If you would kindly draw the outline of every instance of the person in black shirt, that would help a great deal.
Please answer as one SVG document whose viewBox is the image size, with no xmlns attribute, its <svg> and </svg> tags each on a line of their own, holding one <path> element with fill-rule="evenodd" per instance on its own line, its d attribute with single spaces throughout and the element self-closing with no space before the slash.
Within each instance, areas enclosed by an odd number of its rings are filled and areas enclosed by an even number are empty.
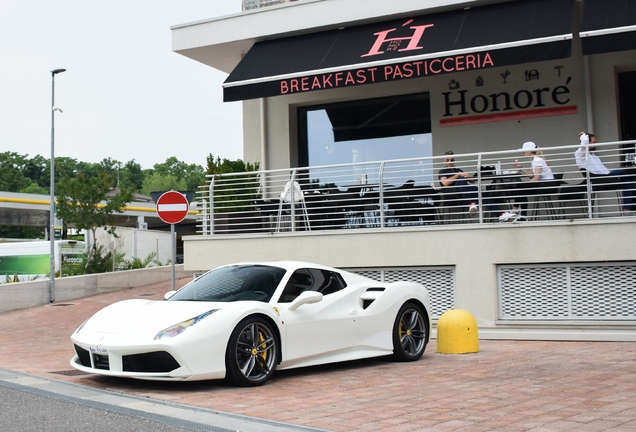
<svg viewBox="0 0 636 432">
<path fill-rule="evenodd" d="M 478 214 L 478 190 L 476 186 L 468 184 L 477 180 L 459 168 L 455 167 L 454 153 L 451 151 L 446 151 L 444 161 L 445 167 L 440 170 L 438 176 L 446 201 L 455 201 L 468 206 L 469 215 L 474 216 Z"/>
</svg>

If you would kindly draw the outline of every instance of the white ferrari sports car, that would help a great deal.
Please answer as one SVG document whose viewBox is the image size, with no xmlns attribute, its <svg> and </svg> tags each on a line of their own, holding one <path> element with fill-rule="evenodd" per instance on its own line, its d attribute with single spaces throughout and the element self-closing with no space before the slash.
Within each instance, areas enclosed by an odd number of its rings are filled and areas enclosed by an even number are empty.
<svg viewBox="0 0 636 432">
<path fill-rule="evenodd" d="M 81 371 L 103 375 L 153 380 L 197 380 L 226 378 L 238 385 L 253 386 L 262 384 L 270 378 L 276 369 L 280 370 L 380 356 L 391 355 L 398 361 L 416 361 L 422 356 L 429 340 L 430 308 L 428 291 L 421 284 L 410 282 L 383 283 L 352 273 L 314 264 L 299 262 L 266 262 L 226 265 L 207 272 L 178 290 L 166 293 L 164 301 L 133 299 L 115 303 L 102 309 L 82 324 L 71 336 L 76 354 L 70 364 Z"/>
</svg>

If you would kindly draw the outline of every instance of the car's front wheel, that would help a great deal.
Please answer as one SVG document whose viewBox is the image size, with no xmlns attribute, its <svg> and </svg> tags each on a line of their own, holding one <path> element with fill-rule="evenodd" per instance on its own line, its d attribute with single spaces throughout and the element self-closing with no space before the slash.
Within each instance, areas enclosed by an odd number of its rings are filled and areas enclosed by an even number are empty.
<svg viewBox="0 0 636 432">
<path fill-rule="evenodd" d="M 247 317 L 236 326 L 230 337 L 226 353 L 226 370 L 227 378 L 235 384 L 243 386 L 256 386 L 265 383 L 272 375 L 276 367 L 279 349 L 279 345 L 276 334 L 271 324 L 261 317 Z"/>
<path fill-rule="evenodd" d="M 408 302 L 401 307 L 395 319 L 393 331 L 393 339 L 394 359 L 401 361 L 414 361 L 420 359 L 424 352 L 428 341 L 428 321 L 426 316 L 421 308 L 417 304 Z"/>
</svg>

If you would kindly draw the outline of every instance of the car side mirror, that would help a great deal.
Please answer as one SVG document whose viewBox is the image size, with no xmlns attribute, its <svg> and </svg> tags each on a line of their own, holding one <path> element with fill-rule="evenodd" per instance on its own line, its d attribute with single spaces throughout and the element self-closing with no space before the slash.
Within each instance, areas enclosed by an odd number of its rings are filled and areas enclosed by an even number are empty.
<svg viewBox="0 0 636 432">
<path fill-rule="evenodd" d="M 288 309 L 289 311 L 293 311 L 302 305 L 307 304 L 311 304 L 320 302 L 323 298 L 323 294 L 319 293 L 315 291 L 305 291 L 298 296 L 290 305 Z"/>
<path fill-rule="evenodd" d="M 171 291 L 170 291 L 164 294 L 164 300 L 168 300 L 178 291 L 173 291 L 175 290 Z"/>
</svg>

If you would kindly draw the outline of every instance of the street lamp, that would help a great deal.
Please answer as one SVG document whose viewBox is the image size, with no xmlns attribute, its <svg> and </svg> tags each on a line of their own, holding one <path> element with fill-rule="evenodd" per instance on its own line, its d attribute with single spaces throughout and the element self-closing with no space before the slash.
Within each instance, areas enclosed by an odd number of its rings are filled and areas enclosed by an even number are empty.
<svg viewBox="0 0 636 432">
<path fill-rule="evenodd" d="M 55 75 L 66 71 L 66 69 L 56 69 L 51 71 L 52 77 L 52 94 L 51 117 L 51 146 L 50 169 L 50 203 L 49 226 L 50 254 L 50 279 L 49 283 L 50 299 L 51 304 L 55 301 L 55 238 L 54 234 L 55 212 L 55 199 L 54 182 L 55 178 L 54 171 L 54 126 L 55 112 L 56 110 L 62 112 L 61 109 L 55 107 L 54 101 L 55 97 Z"/>
</svg>

